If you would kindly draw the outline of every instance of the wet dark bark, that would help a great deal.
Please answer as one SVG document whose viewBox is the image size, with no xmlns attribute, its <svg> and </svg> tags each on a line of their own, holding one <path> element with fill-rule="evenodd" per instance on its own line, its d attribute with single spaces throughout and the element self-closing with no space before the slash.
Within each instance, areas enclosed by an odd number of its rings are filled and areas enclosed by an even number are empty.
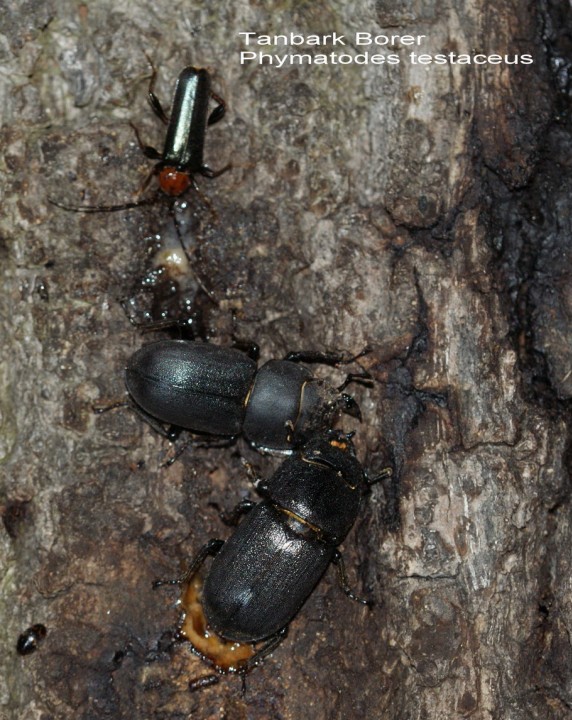
<svg viewBox="0 0 572 720">
<path fill-rule="evenodd" d="M 572 394 L 571 256 L 572 122 L 570 115 L 570 11 L 567 2 L 442 2 L 288 3 L 272 8 L 234 4 L 89 3 L 87 7 L 56 0 L 42 4 L 3 3 L 0 14 L 3 180 L 0 226 L 2 348 L 0 356 L 0 500 L 3 515 L 0 716 L 8 719 L 195 718 L 565 718 L 572 717 L 569 458 L 569 401 Z M 163 308 L 194 295 L 212 341 L 227 343 L 232 334 L 261 343 L 264 359 L 297 349 L 373 349 L 361 362 L 375 378 L 373 387 L 355 389 L 365 420 L 354 428 L 360 459 L 375 472 L 385 463 L 387 442 L 397 469 L 395 484 L 375 488 L 343 550 L 351 578 L 377 602 L 371 612 L 346 600 L 330 571 L 292 625 L 287 641 L 248 678 L 246 696 L 235 677 L 191 696 L 186 683 L 205 669 L 183 646 L 171 647 L 170 633 L 177 621 L 176 592 L 151 590 L 154 578 L 173 576 L 207 539 L 225 533 L 210 502 L 229 508 L 250 491 L 241 454 L 269 473 L 277 463 L 244 447 L 194 450 L 166 469 L 167 443 L 128 411 L 94 415 L 91 406 L 122 394 L 122 368 L 131 353 L 146 341 L 129 323 L 117 299 L 135 295 L 137 310 L 151 297 Z M 215 89 L 228 101 L 228 117 L 208 133 L 207 161 L 216 169 L 231 159 L 235 168 L 217 180 L 198 180 L 213 209 L 192 194 L 185 233 L 199 279 L 217 301 L 206 300 L 193 275 L 179 280 L 183 291 L 173 298 L 140 292 L 157 233 L 164 243 L 172 231 L 167 203 L 116 214 L 82 215 L 55 209 L 48 197 L 74 204 L 127 201 L 149 168 L 134 142 L 130 119 L 150 141 L 160 143 L 161 130 L 145 103 L 148 68 L 143 49 L 156 61 L 162 98 L 185 63 L 203 64 L 213 69 Z M 425 34 L 424 52 L 533 54 L 533 65 L 444 66 L 377 65 L 258 67 L 238 64 L 239 33 L 243 31 Z M 19 633 L 36 622 L 48 631 L 37 652 L 22 658 L 14 652 Z"/>
</svg>

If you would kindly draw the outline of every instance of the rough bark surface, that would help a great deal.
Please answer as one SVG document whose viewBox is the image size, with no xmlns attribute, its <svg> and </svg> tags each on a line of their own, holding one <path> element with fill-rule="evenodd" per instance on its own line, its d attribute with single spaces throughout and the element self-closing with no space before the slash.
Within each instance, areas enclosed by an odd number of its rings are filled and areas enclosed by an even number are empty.
<svg viewBox="0 0 572 720">
<path fill-rule="evenodd" d="M 7 720 L 135 718 L 429 719 L 463 717 L 514 720 L 572 718 L 572 623 L 569 404 L 572 393 L 571 257 L 572 121 L 570 117 L 570 9 L 565 0 L 500 3 L 491 0 L 243 3 L 17 1 L 0 1 L 0 99 L 2 108 L 0 429 L 1 587 L 0 717 Z M 171 645 L 171 632 L 177 622 L 176 592 L 152 590 L 153 579 L 175 576 L 206 539 L 226 533 L 210 503 L 230 507 L 250 492 L 241 455 L 269 473 L 277 464 L 244 446 L 193 449 L 168 468 L 160 466 L 172 451 L 167 442 L 128 411 L 95 415 L 91 407 L 123 394 L 122 370 L 129 355 L 148 339 L 132 327 L 117 299 L 132 296 L 136 312 L 151 298 L 154 313 L 194 298 L 213 342 L 228 343 L 232 334 L 259 342 L 265 359 L 297 349 L 372 351 L 360 361 L 374 378 L 373 388 L 355 388 L 364 418 L 361 426 L 346 420 L 365 466 L 378 471 L 390 446 L 396 471 L 394 484 L 375 487 L 343 549 L 350 576 L 377 603 L 371 612 L 346 600 L 330 571 L 292 624 L 287 641 L 248 678 L 246 695 L 235 677 L 223 678 L 218 686 L 190 695 L 186 683 L 206 670 L 184 645 Z M 211 67 L 216 91 L 229 103 L 227 118 L 208 132 L 206 160 L 215 169 L 232 160 L 234 170 L 215 180 L 198 179 L 204 198 L 192 192 L 181 222 L 196 274 L 179 280 L 179 292 L 167 298 L 168 282 L 142 291 L 156 245 L 173 240 L 168 202 L 119 213 L 88 215 L 62 211 L 47 202 L 106 204 L 129 200 L 151 165 L 136 147 L 130 120 L 148 141 L 160 145 L 162 128 L 144 101 L 150 71 L 144 52 L 158 67 L 157 93 L 166 100 L 183 65 Z M 533 54 L 533 65 L 441 66 L 410 65 L 240 66 L 238 31 L 426 34 L 422 52 Z M 23 657 L 15 651 L 18 635 L 34 623 L 44 623 L 48 634 L 35 654 Z M 206 301 L 199 284 L 208 287 L 217 304 Z M 324 371 L 341 382 L 345 370 Z M 404 60 L 409 48 L 393 48 Z"/>
</svg>

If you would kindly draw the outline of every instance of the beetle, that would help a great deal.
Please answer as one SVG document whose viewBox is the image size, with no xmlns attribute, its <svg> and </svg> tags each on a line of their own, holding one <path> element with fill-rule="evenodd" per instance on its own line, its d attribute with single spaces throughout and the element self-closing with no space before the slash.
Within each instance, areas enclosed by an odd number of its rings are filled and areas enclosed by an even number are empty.
<svg viewBox="0 0 572 720">
<path fill-rule="evenodd" d="M 39 645 L 45 637 L 47 633 L 46 627 L 42 624 L 37 623 L 30 627 L 19 636 L 16 647 L 18 654 L 23 655 L 27 655 L 31 654 L 37 650 Z"/>
<path fill-rule="evenodd" d="M 340 411 L 361 420 L 359 407 L 354 399 L 342 391 L 349 382 L 370 378 L 366 373 L 348 375 L 343 385 L 336 389 L 318 378 L 298 362 L 319 362 L 335 364 L 343 359 L 340 355 L 319 353 L 291 353 L 283 360 L 270 360 L 259 368 L 253 359 L 241 351 L 204 342 L 185 340 L 162 340 L 143 346 L 128 361 L 125 373 L 126 388 L 138 411 L 153 427 L 171 440 L 175 440 L 182 429 L 234 440 L 241 432 L 252 446 L 264 452 L 286 454 L 317 432 L 329 428 Z M 160 423 L 171 424 L 168 431 Z"/>
<path fill-rule="evenodd" d="M 140 193 L 145 190 L 153 176 L 157 176 L 160 189 L 170 197 L 179 197 L 192 185 L 198 192 L 193 176 L 199 174 L 211 178 L 215 178 L 230 169 L 230 164 L 215 172 L 203 160 L 206 128 L 221 120 L 225 116 L 226 105 L 223 99 L 212 91 L 210 75 L 206 69 L 189 66 L 181 71 L 176 84 L 170 117 L 167 115 L 153 89 L 156 77 L 156 70 L 151 62 L 152 72 L 148 93 L 148 100 L 154 112 L 168 126 L 162 152 L 142 142 L 137 128 L 132 124 L 140 148 L 146 157 L 158 161 L 142 186 Z M 52 200 L 49 201 L 62 209 L 89 213 L 126 210 L 154 202 L 149 199 L 108 206 L 68 206 Z M 209 102 L 213 98 L 218 105 L 209 114 Z"/>
<path fill-rule="evenodd" d="M 372 483 L 392 473 L 389 468 L 370 481 L 356 456 L 350 434 L 331 430 L 311 439 L 281 465 L 268 481 L 257 478 L 254 486 L 263 500 L 257 504 L 247 500 L 239 504 L 232 515 L 236 519 L 240 514 L 248 513 L 228 541 L 214 539 L 205 544 L 190 564 L 184 576 L 176 580 L 156 581 L 153 585 L 179 584 L 184 586 L 182 603 L 185 613 L 178 630 L 178 638 L 189 640 L 194 651 L 217 672 L 190 682 L 190 689 L 194 690 L 216 683 L 219 674 L 238 673 L 244 677 L 265 656 L 272 652 L 287 635 L 289 625 L 313 590 L 331 563 L 336 564 L 341 588 L 353 600 L 366 605 L 372 603 L 355 595 L 349 587 L 341 553 L 338 549 L 357 519 L 362 498 Z M 199 572 L 208 555 L 214 557 L 201 587 Z"/>
</svg>

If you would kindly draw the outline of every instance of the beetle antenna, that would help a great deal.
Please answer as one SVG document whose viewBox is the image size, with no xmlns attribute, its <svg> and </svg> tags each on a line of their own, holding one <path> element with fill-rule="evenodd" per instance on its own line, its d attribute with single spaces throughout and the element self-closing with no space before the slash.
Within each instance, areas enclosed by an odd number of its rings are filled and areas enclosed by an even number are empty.
<svg viewBox="0 0 572 720">
<path fill-rule="evenodd" d="M 61 209 L 68 211 L 86 213 L 112 212 L 121 211 L 154 204 L 157 202 L 158 197 L 155 195 L 151 197 L 118 205 L 100 205 L 92 206 L 88 205 L 84 206 L 70 206 L 60 203 L 54 199 L 48 198 L 49 203 Z"/>
<path fill-rule="evenodd" d="M 370 487 L 375 484 L 382 480 L 392 476 L 393 474 L 393 469 L 390 467 L 386 467 L 377 475 L 372 478 L 368 478 L 367 473 L 365 477 L 367 486 Z"/>
<path fill-rule="evenodd" d="M 247 672 L 242 672 L 241 674 L 240 672 L 241 678 L 241 685 L 242 683 L 241 693 L 243 697 L 246 695 L 247 686 L 246 684 L 246 680 Z"/>
</svg>

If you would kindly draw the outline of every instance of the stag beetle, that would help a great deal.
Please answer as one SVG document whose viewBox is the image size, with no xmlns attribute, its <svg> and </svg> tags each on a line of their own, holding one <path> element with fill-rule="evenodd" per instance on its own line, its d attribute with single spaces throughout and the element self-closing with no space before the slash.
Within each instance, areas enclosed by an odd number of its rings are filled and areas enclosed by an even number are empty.
<svg viewBox="0 0 572 720">
<path fill-rule="evenodd" d="M 361 420 L 359 407 L 353 398 L 342 391 L 349 382 L 370 377 L 365 373 L 348 375 L 343 385 L 336 389 L 314 376 L 306 367 L 299 365 L 298 361 L 334 364 L 341 356 L 319 353 L 291 353 L 283 360 L 270 360 L 258 369 L 255 360 L 235 348 L 226 348 L 207 343 L 185 340 L 163 340 L 143 346 L 130 358 L 125 373 L 126 387 L 139 412 L 159 432 L 174 440 L 183 428 L 196 432 L 232 438 L 242 433 L 253 446 L 262 451 L 286 454 L 318 431 L 328 429 L 340 411 Z M 168 432 L 158 423 L 174 425 Z"/>
<path fill-rule="evenodd" d="M 372 603 L 354 595 L 349 586 L 342 557 L 338 549 L 357 518 L 362 498 L 369 486 L 391 472 L 388 468 L 377 478 L 370 480 L 357 459 L 351 437 L 339 431 L 329 431 L 310 440 L 283 463 L 269 480 L 255 479 L 255 487 L 263 502 L 242 501 L 230 516 L 235 520 L 243 513 L 249 512 L 228 541 L 213 539 L 202 547 L 181 579 L 155 582 L 155 587 L 165 584 L 184 584 L 182 602 L 185 612 L 177 637 L 190 641 L 194 651 L 220 674 L 239 673 L 244 677 L 262 658 L 272 652 L 286 636 L 289 625 L 332 562 L 337 566 L 340 585 L 350 598 L 368 606 Z M 190 689 L 195 690 L 218 682 L 218 675 L 212 674 L 190 682 Z M 198 573 L 208 556 L 214 557 L 201 588 Z"/>
</svg>

